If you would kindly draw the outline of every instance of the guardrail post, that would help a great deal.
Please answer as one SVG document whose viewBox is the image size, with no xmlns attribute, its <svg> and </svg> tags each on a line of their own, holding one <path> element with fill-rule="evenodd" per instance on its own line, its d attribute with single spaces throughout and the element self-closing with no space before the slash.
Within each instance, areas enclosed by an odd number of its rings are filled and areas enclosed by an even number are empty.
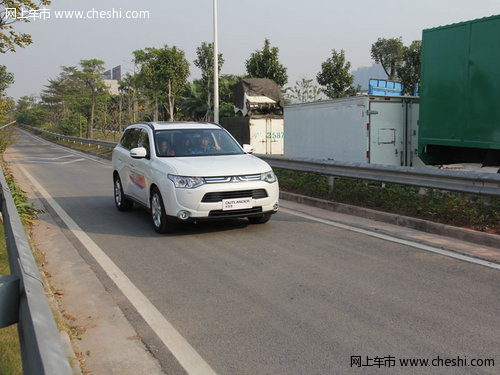
<svg viewBox="0 0 500 375">
<path fill-rule="evenodd" d="M 3 306 L 0 310 L 0 328 L 3 328 L 19 322 L 19 278 L 14 275 L 2 275 L 0 278 L 0 306 Z"/>
<path fill-rule="evenodd" d="M 335 183 L 335 177 L 333 176 L 328 176 L 328 179 L 329 193 L 333 192 Z"/>
</svg>

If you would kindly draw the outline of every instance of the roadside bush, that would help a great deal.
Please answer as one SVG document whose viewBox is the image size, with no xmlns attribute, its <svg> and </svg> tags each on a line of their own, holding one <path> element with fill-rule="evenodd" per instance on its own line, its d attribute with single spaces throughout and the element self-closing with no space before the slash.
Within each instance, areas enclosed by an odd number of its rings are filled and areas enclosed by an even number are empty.
<svg viewBox="0 0 500 375">
<path fill-rule="evenodd" d="M 57 133 L 64 135 L 71 136 L 75 136 L 79 134 L 80 125 L 81 117 L 79 114 L 74 113 L 70 113 L 70 114 L 60 120 L 58 126 Z M 86 118 L 84 121 L 84 127 L 86 127 Z"/>
<path fill-rule="evenodd" d="M 5 166 L 3 166 L 4 170 L 5 177 L 15 204 L 20 218 L 23 224 L 32 224 L 34 223 L 33 219 L 35 214 L 35 210 L 32 204 L 27 202 L 27 197 L 25 193 L 16 183 L 13 176 L 9 173 L 5 173 Z"/>
<path fill-rule="evenodd" d="M 337 202 L 390 212 L 457 226 L 472 228 L 477 230 L 500 234 L 500 198 L 487 198 L 466 194 L 394 184 L 374 182 L 349 178 L 335 178 L 333 188 L 328 185 L 328 177 L 311 173 L 299 172 L 281 169 L 276 169 L 275 172 L 278 177 L 281 189 L 287 191 Z"/>
<path fill-rule="evenodd" d="M 15 127 L 14 126 L 10 126 L 8 127 L 0 130 L 0 154 L 4 154 L 3 153 L 6 149 L 8 147 L 16 141 Z"/>
</svg>

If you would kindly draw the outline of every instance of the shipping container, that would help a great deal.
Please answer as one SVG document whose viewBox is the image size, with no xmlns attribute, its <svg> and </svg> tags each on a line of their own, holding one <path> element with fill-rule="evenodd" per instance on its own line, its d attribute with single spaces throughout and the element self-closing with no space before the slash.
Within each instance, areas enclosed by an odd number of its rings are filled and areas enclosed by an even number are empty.
<svg viewBox="0 0 500 375">
<path fill-rule="evenodd" d="M 422 36 L 422 53 L 420 99 L 420 124 L 419 155 L 428 164 L 442 164 L 468 162 L 476 162 L 493 165 L 500 165 L 500 71 L 499 67 L 500 55 L 500 15 L 424 30 Z"/>
<path fill-rule="evenodd" d="M 250 144 L 254 149 L 254 153 L 262 154 L 283 155 L 284 151 L 284 122 L 282 116 L 270 115 L 258 115 L 250 117 L 229 117 L 220 119 L 220 124 L 233 135 L 234 138 L 241 144 Z"/>
<path fill-rule="evenodd" d="M 285 106 L 284 113 L 285 128 L 284 147 L 285 156 L 297 158 L 306 158 L 403 166 L 422 166 L 423 164 L 418 157 L 418 113 L 419 101 L 417 97 L 379 96 L 369 95 L 307 103 L 296 104 Z"/>
</svg>

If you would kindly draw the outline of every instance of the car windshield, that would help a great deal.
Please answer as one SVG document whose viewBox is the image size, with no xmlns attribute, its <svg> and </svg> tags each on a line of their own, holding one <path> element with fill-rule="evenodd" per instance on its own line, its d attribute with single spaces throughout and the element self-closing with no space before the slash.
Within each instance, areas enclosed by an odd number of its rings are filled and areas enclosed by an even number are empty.
<svg viewBox="0 0 500 375">
<path fill-rule="evenodd" d="M 243 154 L 243 151 L 237 142 L 223 129 L 178 129 L 174 130 L 155 130 L 155 142 L 156 152 L 159 157 L 199 156 L 216 155 L 224 155 Z"/>
</svg>

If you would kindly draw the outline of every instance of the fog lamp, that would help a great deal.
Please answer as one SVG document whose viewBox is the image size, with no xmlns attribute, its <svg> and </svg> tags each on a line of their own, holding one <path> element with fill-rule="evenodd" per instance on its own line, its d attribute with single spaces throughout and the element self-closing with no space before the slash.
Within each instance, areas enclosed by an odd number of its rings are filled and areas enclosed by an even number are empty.
<svg viewBox="0 0 500 375">
<path fill-rule="evenodd" d="M 189 211 L 182 210 L 178 212 L 177 217 L 178 219 L 182 220 L 186 220 L 190 218 L 191 214 Z"/>
</svg>

